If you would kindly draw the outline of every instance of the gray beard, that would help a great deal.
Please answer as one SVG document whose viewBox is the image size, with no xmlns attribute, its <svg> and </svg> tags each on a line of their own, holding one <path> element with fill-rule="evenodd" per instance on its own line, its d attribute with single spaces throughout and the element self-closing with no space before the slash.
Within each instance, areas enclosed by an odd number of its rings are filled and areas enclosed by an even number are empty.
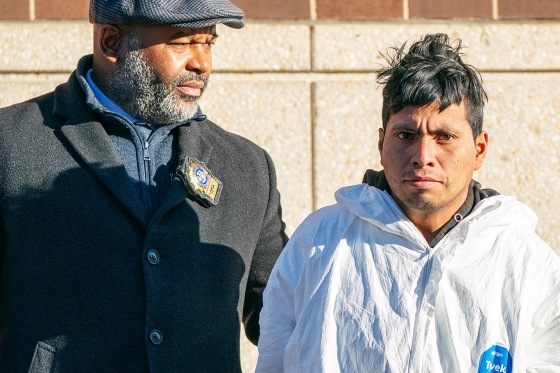
<svg viewBox="0 0 560 373">
<path fill-rule="evenodd" d="M 118 63 L 115 74 L 107 84 L 107 96 L 134 118 L 150 123 L 161 125 L 187 120 L 193 117 L 198 111 L 198 97 L 180 96 L 174 91 L 176 87 L 186 82 L 195 80 L 204 82 L 204 89 L 207 85 L 208 79 L 205 75 L 186 71 L 169 83 L 164 81 L 156 75 L 151 66 L 147 63 L 142 54 L 137 35 L 130 34 L 128 45 L 129 49 L 123 60 Z"/>
</svg>

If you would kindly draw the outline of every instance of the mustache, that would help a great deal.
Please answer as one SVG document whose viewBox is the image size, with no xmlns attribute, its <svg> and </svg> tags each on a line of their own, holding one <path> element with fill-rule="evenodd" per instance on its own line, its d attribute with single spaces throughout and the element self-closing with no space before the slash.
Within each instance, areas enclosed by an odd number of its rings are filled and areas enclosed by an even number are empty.
<svg viewBox="0 0 560 373">
<path fill-rule="evenodd" d="M 174 79 L 171 85 L 172 89 L 190 81 L 195 81 L 202 82 L 204 85 L 202 89 L 203 92 L 206 87 L 207 87 L 209 79 L 205 74 L 199 74 L 192 72 L 185 72 Z"/>
</svg>

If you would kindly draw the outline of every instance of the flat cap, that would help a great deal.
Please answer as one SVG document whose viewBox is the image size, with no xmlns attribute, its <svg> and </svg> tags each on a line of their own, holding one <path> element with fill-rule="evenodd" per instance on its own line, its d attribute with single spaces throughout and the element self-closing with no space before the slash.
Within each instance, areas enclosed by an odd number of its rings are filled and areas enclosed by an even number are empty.
<svg viewBox="0 0 560 373">
<path fill-rule="evenodd" d="M 211 26 L 221 23 L 233 28 L 242 28 L 244 24 L 243 20 L 244 12 L 227 0 L 90 0 L 89 19 L 91 23 L 104 24 L 154 24 L 188 28 L 199 28 Z"/>
</svg>

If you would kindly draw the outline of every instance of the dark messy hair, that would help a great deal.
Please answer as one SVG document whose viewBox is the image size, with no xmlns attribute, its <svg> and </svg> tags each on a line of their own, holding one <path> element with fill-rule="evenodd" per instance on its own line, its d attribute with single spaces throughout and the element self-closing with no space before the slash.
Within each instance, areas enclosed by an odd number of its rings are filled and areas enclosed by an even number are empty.
<svg viewBox="0 0 560 373">
<path fill-rule="evenodd" d="M 483 121 L 483 110 L 487 96 L 483 88 L 480 73 L 472 66 L 464 63 L 461 58 L 461 42 L 459 38 L 453 46 L 447 34 L 429 34 L 410 46 L 408 53 L 404 51 L 406 43 L 399 47 L 392 48 L 392 55 L 383 55 L 389 66 L 377 71 L 377 82 L 383 85 L 383 105 L 382 112 L 383 128 L 385 129 L 391 115 L 397 113 L 406 106 L 423 106 L 438 102 L 440 112 L 453 104 L 459 104 L 464 101 L 467 121 L 471 124 L 474 139 L 481 133 Z"/>
</svg>

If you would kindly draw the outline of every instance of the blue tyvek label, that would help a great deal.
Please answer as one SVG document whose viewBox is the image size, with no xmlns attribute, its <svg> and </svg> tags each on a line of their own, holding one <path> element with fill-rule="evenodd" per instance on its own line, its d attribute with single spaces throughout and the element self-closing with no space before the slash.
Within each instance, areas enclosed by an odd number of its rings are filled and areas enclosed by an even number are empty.
<svg viewBox="0 0 560 373">
<path fill-rule="evenodd" d="M 493 345 L 481 355 L 480 361 L 477 373 L 488 373 L 492 372 L 507 373 L 513 373 L 513 367 L 512 358 L 507 348 L 503 346 L 497 345 Z"/>
</svg>

